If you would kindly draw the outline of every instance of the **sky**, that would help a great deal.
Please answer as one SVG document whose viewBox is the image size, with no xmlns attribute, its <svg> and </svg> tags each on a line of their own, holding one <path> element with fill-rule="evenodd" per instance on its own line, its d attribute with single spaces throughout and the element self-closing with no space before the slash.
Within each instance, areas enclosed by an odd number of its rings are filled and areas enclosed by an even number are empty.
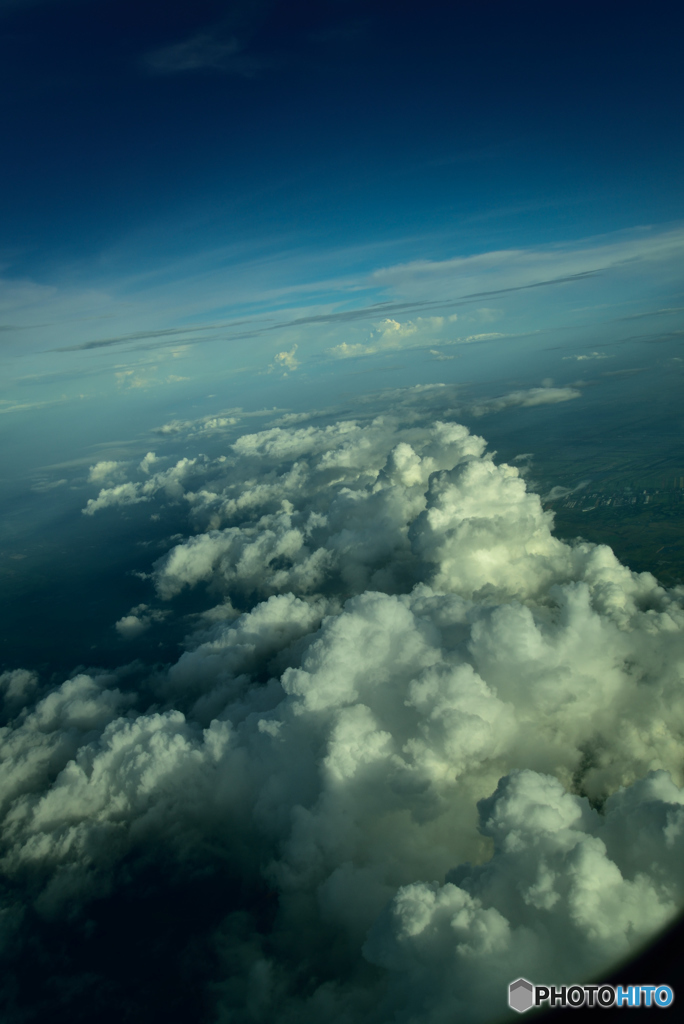
<svg viewBox="0 0 684 1024">
<path fill-rule="evenodd" d="M 202 1024 L 441 1024 L 503 1020 L 510 980 L 574 983 L 641 969 L 627 964 L 682 913 L 684 615 L 682 586 L 664 586 L 655 563 L 631 564 L 593 537 L 559 539 L 548 501 L 588 492 L 617 450 L 638 473 L 681 473 L 684 289 L 681 10 L 669 2 L 322 1 L 0 0 L 2 160 L 0 167 L 0 698 L 0 952 L 5 964 L 0 995 L 8 1024 L 39 1022 L 197 1020 Z"/>
<path fill-rule="evenodd" d="M 375 320 L 409 318 L 424 303 L 437 315 L 458 313 L 454 299 L 589 272 L 603 275 L 603 288 L 571 296 L 570 306 L 592 306 L 578 324 L 676 306 L 668 285 L 676 284 L 682 211 L 678 11 L 670 4 L 426 3 L 420 10 L 398 3 L 117 3 L 2 3 L 4 163 L 1 232 L 3 412 L 85 401 L 90 432 L 126 374 L 140 382 L 139 363 L 155 355 L 176 367 L 145 379 L 165 382 L 172 396 L 145 395 L 145 406 L 198 398 L 208 375 L 259 373 L 296 344 L 299 365 L 326 359 L 330 349 L 369 340 L 307 328 L 308 318 L 358 313 L 357 327 L 372 332 Z M 548 309 L 557 310 L 558 291 L 537 292 L 512 325 L 518 333 L 549 325 Z M 672 239 L 673 249 L 659 267 L 637 242 L 646 237 Z M 503 318 L 496 312 L 474 315 L 461 337 L 491 333 L 484 322 Z M 638 288 L 618 270 L 641 258 L 651 264 Z M 65 435 L 70 418 L 67 412 L 48 433 Z M 180 349 L 191 341 L 191 371 Z M 498 308 L 485 294 L 475 308 Z"/>
</svg>

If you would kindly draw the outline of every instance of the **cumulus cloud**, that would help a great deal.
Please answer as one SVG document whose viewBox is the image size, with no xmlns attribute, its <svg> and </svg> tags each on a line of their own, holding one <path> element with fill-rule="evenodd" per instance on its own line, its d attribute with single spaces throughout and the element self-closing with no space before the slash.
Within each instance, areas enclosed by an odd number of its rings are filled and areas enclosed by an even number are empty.
<svg viewBox="0 0 684 1024">
<path fill-rule="evenodd" d="M 210 435 L 222 433 L 238 424 L 245 414 L 240 410 L 232 409 L 221 413 L 208 415 L 195 420 L 182 420 L 176 419 L 153 429 L 153 433 L 166 437 L 177 435 L 181 435 L 189 437 L 195 435 Z"/>
<path fill-rule="evenodd" d="M 268 427 L 289 427 L 300 423 L 307 422 L 318 417 L 325 416 L 324 412 L 317 410 L 300 413 L 286 413 L 268 422 Z"/>
<path fill-rule="evenodd" d="M 119 475 L 125 464 L 121 462 L 112 460 L 102 460 L 89 468 L 88 483 L 100 483 L 106 480 Z"/>
<path fill-rule="evenodd" d="M 296 343 L 289 351 L 285 350 L 277 353 L 274 358 L 273 362 L 269 367 L 269 372 L 276 370 L 282 371 L 285 376 L 289 372 L 293 372 L 299 367 L 300 363 L 295 354 L 298 348 Z"/>
<path fill-rule="evenodd" d="M 459 424 L 387 417 L 317 426 L 296 422 L 241 436 L 217 459 L 180 460 L 174 467 L 99 492 L 89 511 L 169 494 L 189 512 L 189 533 L 153 565 L 152 580 L 160 599 L 170 601 L 187 588 L 206 589 L 206 607 L 181 657 L 134 690 L 122 678 L 82 673 L 46 693 L 23 675 L 6 683 L 22 706 L 3 729 L 1 865 L 24 904 L 51 921 L 78 914 L 160 860 L 175 878 L 216 871 L 253 900 L 211 934 L 218 972 L 210 983 L 218 1017 L 247 1024 L 332 1021 L 336 1024 L 483 1022 L 504 1014 L 507 983 L 516 975 L 572 982 L 602 973 L 649 938 L 684 905 L 684 802 L 681 737 L 684 730 L 684 596 L 622 566 L 608 547 L 555 538 L 552 517 L 513 466 L 495 464 L 483 440 Z M 157 613 L 139 604 L 116 625 L 125 637 Z M 268 920 L 256 912 L 266 890 L 273 902 Z"/>
<path fill-rule="evenodd" d="M 576 978 L 591 975 L 597 965 L 623 956 L 672 916 L 682 896 L 681 881 L 669 865 L 684 828 L 684 795 L 666 772 L 653 772 L 643 781 L 612 796 L 601 816 L 584 799 L 568 793 L 556 778 L 524 769 L 504 775 L 491 798 L 479 802 L 479 830 L 493 841 L 493 856 L 485 865 L 466 864 L 447 874 L 446 884 L 414 883 L 402 887 L 371 929 L 363 951 L 367 958 L 389 970 L 396 980 L 387 1003 L 392 1012 L 409 1005 L 416 1019 L 441 1020 L 446 994 L 458 1018 L 472 1019 L 471 1004 L 479 1002 L 481 1016 L 502 1014 L 502 996 L 510 979 L 524 975 L 532 961 L 539 975 L 572 984 Z M 637 821 L 641 818 L 653 840 L 653 861 L 627 852 L 639 834 Z M 677 840 L 669 845 L 663 832 L 669 820 Z M 562 967 L 553 951 L 555 947 L 565 950 Z"/>
<path fill-rule="evenodd" d="M 156 609 L 150 609 L 147 604 L 143 603 L 132 608 L 128 613 L 115 623 L 116 630 L 123 639 L 134 639 L 149 629 L 153 622 L 161 622 L 169 613 Z"/>
<path fill-rule="evenodd" d="M 454 314 L 447 316 L 417 317 L 415 321 L 400 322 L 392 318 L 387 318 L 376 324 L 370 332 L 369 341 L 360 343 L 342 343 L 330 349 L 329 353 L 334 357 L 345 358 L 375 354 L 379 352 L 407 348 L 418 347 L 439 339 L 434 338 L 451 324 L 457 321 L 459 315 Z"/>
<path fill-rule="evenodd" d="M 38 685 L 38 678 L 36 673 L 23 669 L 17 669 L 4 672 L 0 674 L 0 693 L 5 713 L 15 713 L 28 704 Z"/>
<path fill-rule="evenodd" d="M 150 468 L 159 460 L 155 453 L 150 451 L 144 456 L 139 465 L 139 469 L 145 474 L 149 474 Z"/>
<path fill-rule="evenodd" d="M 142 482 L 127 481 L 112 487 L 102 488 L 96 498 L 88 500 L 82 513 L 90 516 L 107 507 L 136 504 L 149 501 L 157 493 L 162 490 L 171 501 L 184 495 L 184 484 L 193 473 L 198 460 L 184 458 L 167 470 L 150 476 L 149 469 L 157 459 L 153 452 L 149 452 L 141 462 L 139 470 L 147 478 Z"/>
</svg>

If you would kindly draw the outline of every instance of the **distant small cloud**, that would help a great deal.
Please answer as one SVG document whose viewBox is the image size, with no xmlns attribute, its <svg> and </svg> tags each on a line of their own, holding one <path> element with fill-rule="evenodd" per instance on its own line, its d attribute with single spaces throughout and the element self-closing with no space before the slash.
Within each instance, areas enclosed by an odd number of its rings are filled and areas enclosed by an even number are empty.
<svg viewBox="0 0 684 1024">
<path fill-rule="evenodd" d="M 139 468 L 143 473 L 148 474 L 152 465 L 160 460 L 159 459 L 154 452 L 149 451 L 144 457 L 139 464 Z"/>
<path fill-rule="evenodd" d="M 47 492 L 65 485 L 68 483 L 67 478 L 62 478 L 62 479 L 50 481 L 38 481 L 32 485 L 31 490 L 37 493 L 42 493 Z"/>
<path fill-rule="evenodd" d="M 154 376 L 160 367 L 154 366 L 143 366 L 139 368 L 117 369 L 114 375 L 118 387 L 128 389 L 148 389 L 166 384 L 172 384 L 192 379 L 190 377 L 173 374 L 162 377 Z"/>
<path fill-rule="evenodd" d="M 563 360 L 569 360 L 584 361 L 605 359 L 607 358 L 613 358 L 605 353 L 595 352 L 587 354 L 563 356 Z"/>
<path fill-rule="evenodd" d="M 543 496 L 543 501 L 554 501 L 586 489 L 586 488 L 592 480 L 586 479 L 579 482 L 575 487 L 571 488 L 559 485 L 554 486 L 548 493 Z"/>
<path fill-rule="evenodd" d="M 458 342 L 464 343 L 468 343 L 495 339 L 504 337 L 505 335 L 499 332 L 490 332 L 486 333 L 480 333 L 458 338 Z"/>
<path fill-rule="evenodd" d="M 143 620 L 133 615 L 128 615 L 121 618 L 115 625 L 115 627 L 120 636 L 125 639 L 132 639 L 140 635 L 148 629 L 150 625 L 149 619 Z"/>
<path fill-rule="evenodd" d="M 269 372 L 276 370 L 282 371 L 285 376 L 289 372 L 293 372 L 299 367 L 300 363 L 295 354 L 298 348 L 298 344 L 294 344 L 292 348 L 288 351 L 282 351 L 276 354 L 273 363 L 268 367 Z"/>
<path fill-rule="evenodd" d="M 442 341 L 439 337 L 433 337 L 458 319 L 457 313 L 447 317 L 441 316 L 418 317 L 413 321 L 400 322 L 392 318 L 387 318 L 373 326 L 368 342 L 356 343 L 342 343 L 330 349 L 329 354 L 338 358 L 346 358 L 370 355 L 385 351 L 419 347 L 430 341 Z"/>
<path fill-rule="evenodd" d="M 154 434 L 165 436 L 183 434 L 190 436 L 195 434 L 216 433 L 230 428 L 238 424 L 243 417 L 241 410 L 230 410 L 230 411 L 202 417 L 195 420 L 185 420 L 175 419 L 152 429 Z M 229 413 L 240 413 L 240 415 L 233 415 Z"/>
<path fill-rule="evenodd" d="M 287 413 L 275 419 L 268 422 L 267 427 L 290 427 L 300 423 L 306 422 L 326 414 L 318 410 L 311 410 L 310 412 L 302 413 Z"/>
<path fill-rule="evenodd" d="M 115 627 L 120 636 L 124 639 L 134 639 L 148 630 L 153 622 L 160 622 L 171 613 L 158 610 L 151 610 L 147 604 L 141 604 L 131 609 L 129 613 L 116 622 Z"/>
<path fill-rule="evenodd" d="M 141 379 L 135 377 L 135 370 L 127 370 L 116 371 L 114 375 L 116 382 L 119 387 L 127 387 L 132 388 L 141 386 Z"/>
<path fill-rule="evenodd" d="M 515 407 L 529 407 L 566 402 L 581 397 L 581 392 L 573 388 L 542 387 L 513 392 L 499 398 L 482 401 L 472 406 L 470 412 L 477 417 L 488 414 L 501 411 L 506 408 Z"/>
<path fill-rule="evenodd" d="M 88 478 L 88 483 L 99 483 L 116 476 L 120 475 L 124 463 L 119 461 L 107 460 L 103 460 L 90 467 Z"/>
<path fill-rule="evenodd" d="M 483 322 L 492 322 L 499 318 L 504 313 L 501 309 L 485 307 L 481 307 L 475 311 Z"/>
</svg>

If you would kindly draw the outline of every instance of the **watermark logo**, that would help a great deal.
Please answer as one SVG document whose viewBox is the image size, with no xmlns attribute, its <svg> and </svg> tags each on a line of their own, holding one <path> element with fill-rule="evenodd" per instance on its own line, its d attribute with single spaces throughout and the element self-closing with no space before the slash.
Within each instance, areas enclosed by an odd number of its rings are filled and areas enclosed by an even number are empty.
<svg viewBox="0 0 684 1024">
<path fill-rule="evenodd" d="M 523 1012 L 531 1008 L 535 1003 L 535 987 L 525 979 L 521 978 L 510 984 L 508 1000 L 511 1008 L 519 1012 Z"/>
<path fill-rule="evenodd" d="M 674 991 L 669 985 L 631 985 L 627 986 L 593 985 L 548 986 L 544 985 L 534 985 L 526 979 L 520 978 L 509 985 L 508 1002 L 510 1008 L 520 1013 L 543 1005 L 573 1008 L 588 1007 L 626 1007 L 630 1008 L 653 1007 L 665 1008 L 671 1005 L 674 1000 Z"/>
</svg>

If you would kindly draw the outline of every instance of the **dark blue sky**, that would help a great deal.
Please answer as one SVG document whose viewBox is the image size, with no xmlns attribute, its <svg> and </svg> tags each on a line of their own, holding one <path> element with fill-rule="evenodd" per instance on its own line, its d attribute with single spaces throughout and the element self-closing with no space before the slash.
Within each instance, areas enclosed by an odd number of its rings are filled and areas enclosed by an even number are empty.
<svg viewBox="0 0 684 1024">
<path fill-rule="evenodd" d="M 257 405 L 282 371 L 288 392 L 309 387 L 305 376 L 322 368 L 336 379 L 340 360 L 431 348 L 496 336 L 514 361 L 535 374 L 544 330 L 591 347 L 629 335 L 632 314 L 655 316 L 672 307 L 670 330 L 680 327 L 683 210 L 681 8 L 664 3 L 546 2 L 331 0 L 162 2 L 158 0 L 0 0 L 3 156 L 0 166 L 0 413 L 15 436 L 12 415 L 26 415 L 39 442 L 62 431 L 37 422 L 44 416 L 72 417 L 77 437 L 90 436 L 104 405 L 123 423 L 119 401 L 140 401 L 140 416 L 151 417 L 153 402 L 241 404 L 248 379 Z M 491 360 L 483 347 L 477 373 L 489 375 Z M 561 291 L 547 283 L 573 280 Z"/>
<path fill-rule="evenodd" d="M 412 256 L 439 256 L 439 233 L 456 234 L 467 253 L 508 244 L 533 244 L 680 218 L 683 213 L 681 8 L 671 3 L 577 2 L 396 2 L 345 0 L 180 3 L 156 0 L 14 1 L 0 6 L 3 80 L 2 245 L 6 275 L 37 278 L 110 271 L 118 259 L 143 265 L 225 243 L 343 245 L 425 234 L 431 241 L 416 244 Z"/>
</svg>

